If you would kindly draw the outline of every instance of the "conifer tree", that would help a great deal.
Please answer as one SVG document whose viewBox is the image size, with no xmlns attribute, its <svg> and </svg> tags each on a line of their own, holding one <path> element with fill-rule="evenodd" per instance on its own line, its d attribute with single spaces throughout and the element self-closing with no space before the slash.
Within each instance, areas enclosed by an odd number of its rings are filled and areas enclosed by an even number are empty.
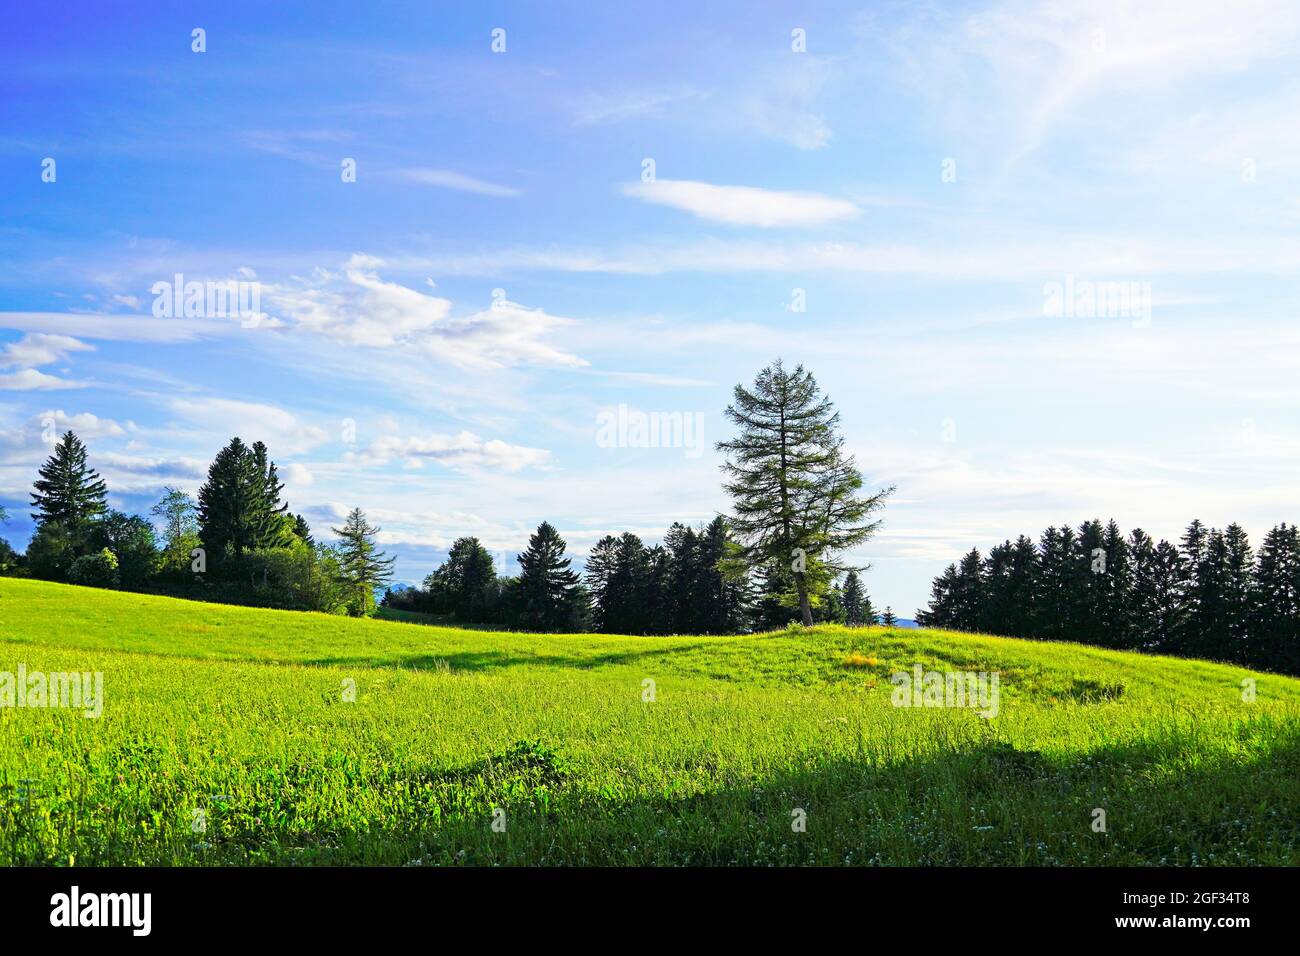
<svg viewBox="0 0 1300 956">
<path fill-rule="evenodd" d="M 738 384 L 725 416 L 741 430 L 737 438 L 717 444 L 726 455 L 724 488 L 735 502 L 732 526 L 739 538 L 729 565 L 733 573 L 780 564 L 789 567 L 794 588 L 792 596 L 804 625 L 812 624 L 812 604 L 841 569 L 837 555 L 867 540 L 880 523 L 872 518 L 892 489 L 861 498 L 862 479 L 839 434 L 839 414 L 821 393 L 813 376 L 801 366 L 789 373 L 779 361 L 759 372 L 752 390 Z"/>
<path fill-rule="evenodd" d="M 612 630 L 606 625 L 609 619 L 611 603 L 615 596 L 611 588 L 611 580 L 615 570 L 619 545 L 618 539 L 611 535 L 605 535 L 593 547 L 585 562 L 584 571 L 584 578 L 592 603 L 592 623 L 595 630 L 608 633 Z"/>
<path fill-rule="evenodd" d="M 495 622 L 500 616 L 499 600 L 500 591 L 493 557 L 476 537 L 462 537 L 454 542 L 444 563 L 426 579 L 425 585 L 436 613 L 450 614 L 462 621 L 482 624 Z"/>
<path fill-rule="evenodd" d="M 48 459 L 40 468 L 31 499 L 32 517 L 40 526 L 51 522 L 61 527 L 72 538 L 75 548 L 82 539 L 90 522 L 106 512 L 106 485 L 97 472 L 88 467 L 86 447 L 70 429 L 61 439 Z"/>
<path fill-rule="evenodd" d="M 374 538 L 381 529 L 370 525 L 361 509 L 355 507 L 349 514 L 342 529 L 332 528 L 333 533 L 341 539 L 337 548 L 340 580 L 349 595 L 347 603 L 349 613 L 355 616 L 367 616 L 375 609 L 375 590 L 391 582 L 394 559 L 379 551 Z"/>
<path fill-rule="evenodd" d="M 587 592 L 579 587 L 579 576 L 571 570 L 571 559 L 564 557 L 566 544 L 552 525 L 544 520 L 530 538 L 528 548 L 517 557 L 521 570 L 516 587 L 518 622 L 522 628 L 547 632 L 569 630 L 579 626 L 586 610 L 582 605 Z"/>
<path fill-rule="evenodd" d="M 265 445 L 259 441 L 249 448 L 236 436 L 216 455 L 198 497 L 199 534 L 209 561 L 219 564 L 229 558 L 239 558 L 251 551 L 263 548 L 284 547 L 293 542 L 294 519 L 287 515 L 287 504 L 280 501 L 282 489 L 274 463 L 269 461 Z"/>
<path fill-rule="evenodd" d="M 887 606 L 881 616 L 881 625 L 887 628 L 894 628 L 897 624 L 897 620 L 893 612 L 891 607 Z"/>
<path fill-rule="evenodd" d="M 865 617 L 864 600 L 864 592 L 858 574 L 856 570 L 850 570 L 846 576 L 843 588 L 843 604 L 846 622 L 850 626 L 861 626 L 868 622 Z"/>
<path fill-rule="evenodd" d="M 1270 530 L 1261 543 L 1255 574 L 1255 608 L 1252 616 L 1253 632 L 1249 647 L 1249 665 L 1300 674 L 1300 528 L 1283 523 Z"/>
</svg>

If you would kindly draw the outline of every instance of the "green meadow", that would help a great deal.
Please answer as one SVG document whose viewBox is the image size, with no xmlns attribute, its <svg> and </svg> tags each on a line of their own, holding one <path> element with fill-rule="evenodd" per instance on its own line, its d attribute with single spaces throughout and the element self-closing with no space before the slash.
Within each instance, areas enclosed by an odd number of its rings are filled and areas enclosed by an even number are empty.
<svg viewBox="0 0 1300 956">
<path fill-rule="evenodd" d="M 95 719 L 71 708 L 0 707 L 0 862 L 12 865 L 877 865 L 1300 864 L 1300 681 L 1213 663 L 950 632 L 828 626 L 744 636 L 629 637 L 522 634 L 225 606 L 16 579 L 0 579 L 0 672 L 103 672 L 103 715 Z M 894 707 L 891 673 L 930 670 L 998 673 L 999 713 L 987 720 L 969 707 Z"/>
</svg>

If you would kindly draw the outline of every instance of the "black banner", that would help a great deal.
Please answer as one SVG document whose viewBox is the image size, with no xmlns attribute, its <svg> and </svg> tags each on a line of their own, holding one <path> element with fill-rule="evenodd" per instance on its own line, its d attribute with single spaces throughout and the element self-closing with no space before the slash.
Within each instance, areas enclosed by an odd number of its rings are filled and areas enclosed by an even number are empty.
<svg viewBox="0 0 1300 956">
<path fill-rule="evenodd" d="M 907 936 L 923 944 L 928 934 L 947 945 L 966 939 L 972 943 L 1020 931 L 1051 932 L 1061 939 L 1132 936 L 1184 940 L 1197 936 L 1225 943 L 1257 930 L 1279 932 L 1294 924 L 1294 870 L 1232 869 L 1164 870 L 1138 869 L 579 870 L 491 869 L 13 869 L 0 871 L 0 897 L 7 941 L 75 936 L 79 942 L 111 937 L 121 941 L 286 942 L 374 940 L 390 935 L 463 930 L 539 940 L 586 935 L 605 925 L 663 940 L 663 933 L 678 928 L 731 939 L 763 938 L 782 921 L 795 931 L 814 923 L 820 930 Z"/>
</svg>

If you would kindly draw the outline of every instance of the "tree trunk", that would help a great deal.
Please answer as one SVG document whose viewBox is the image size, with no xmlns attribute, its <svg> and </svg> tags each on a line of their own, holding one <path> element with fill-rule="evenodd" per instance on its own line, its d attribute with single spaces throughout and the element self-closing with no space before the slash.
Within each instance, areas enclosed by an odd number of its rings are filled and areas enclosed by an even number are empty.
<svg viewBox="0 0 1300 956">
<path fill-rule="evenodd" d="M 796 572 L 796 580 L 799 598 L 801 619 L 804 626 L 812 626 L 814 622 L 812 616 L 810 600 L 803 572 Z"/>
</svg>

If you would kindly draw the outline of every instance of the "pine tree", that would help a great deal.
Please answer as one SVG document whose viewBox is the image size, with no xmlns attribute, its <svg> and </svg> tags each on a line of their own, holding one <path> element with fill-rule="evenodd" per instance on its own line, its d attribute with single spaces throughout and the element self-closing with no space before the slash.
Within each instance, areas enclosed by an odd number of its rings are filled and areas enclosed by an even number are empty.
<svg viewBox="0 0 1300 956">
<path fill-rule="evenodd" d="M 1130 558 L 1132 584 L 1130 602 L 1128 610 L 1129 624 L 1126 647 L 1133 649 L 1143 649 L 1156 642 L 1160 624 L 1160 617 L 1157 587 L 1157 560 L 1155 542 L 1140 528 L 1135 528 L 1130 534 L 1127 544 Z"/>
<path fill-rule="evenodd" d="M 843 604 L 847 625 L 852 626 L 861 626 L 866 623 L 864 607 L 864 594 L 858 574 L 856 570 L 850 570 L 846 576 L 843 588 Z"/>
<path fill-rule="evenodd" d="M 897 620 L 893 612 L 891 607 L 887 606 L 881 617 L 881 625 L 887 628 L 894 628 L 897 624 Z"/>
<path fill-rule="evenodd" d="M 759 373 L 752 390 L 736 385 L 733 402 L 724 413 L 741 431 L 737 438 L 717 444 L 726 455 L 724 488 L 734 500 L 733 527 L 740 540 L 729 565 L 734 572 L 781 563 L 789 566 L 802 623 L 812 624 L 812 604 L 840 569 L 836 556 L 868 539 L 880 523 L 871 519 L 892 489 L 864 498 L 858 495 L 863 483 L 852 456 L 845 452 L 839 430 L 839 416 L 830 401 L 822 396 L 813 376 L 800 366 L 788 373 L 779 361 Z"/>
<path fill-rule="evenodd" d="M 956 627 L 955 595 L 958 588 L 958 572 L 956 564 L 950 564 L 944 572 L 932 582 L 931 598 L 927 608 L 916 611 L 916 619 L 919 624 L 925 627 L 948 629 Z"/>
<path fill-rule="evenodd" d="M 726 519 L 717 515 L 696 537 L 696 583 L 694 589 L 694 626 L 688 633 L 718 634 L 737 633 L 743 628 L 750 604 L 750 587 L 748 575 L 729 575 L 724 573 L 723 566 L 728 554 L 734 546 Z"/>
<path fill-rule="evenodd" d="M 349 613 L 355 616 L 368 616 L 375 608 L 375 590 L 391 582 L 394 559 L 379 551 L 374 539 L 381 529 L 370 525 L 361 509 L 355 508 L 350 512 L 342 529 L 330 529 L 341 539 L 337 548 L 340 580 L 350 595 L 347 604 Z"/>
<path fill-rule="evenodd" d="M 611 633 L 611 628 L 607 626 L 610 616 L 611 601 L 615 598 L 615 592 L 611 590 L 611 580 L 614 575 L 619 547 L 619 541 L 611 535 L 605 535 L 593 547 L 584 565 L 584 579 L 592 600 L 592 625 L 596 631 Z"/>
<path fill-rule="evenodd" d="M 528 549 L 517 557 L 521 570 L 516 589 L 519 624 L 522 628 L 547 632 L 562 631 L 579 627 L 585 610 L 582 605 L 586 595 L 585 590 L 579 588 L 579 577 L 570 567 L 572 561 L 564 556 L 566 544 L 552 525 L 544 520 L 530 538 Z"/>
<path fill-rule="evenodd" d="M 1099 645 L 1122 649 L 1129 647 L 1134 639 L 1131 635 L 1131 611 L 1133 599 L 1133 577 L 1131 557 L 1127 541 L 1118 524 L 1112 518 L 1105 528 L 1101 546 L 1105 559 L 1104 572 L 1094 576 L 1100 579 L 1100 598 L 1098 610 L 1100 617 L 1100 632 L 1097 636 Z"/>
<path fill-rule="evenodd" d="M 1186 610 L 1182 594 L 1182 585 L 1184 560 L 1178 548 L 1162 539 L 1156 547 L 1153 574 L 1157 626 L 1152 634 L 1148 648 L 1168 652 L 1175 651 L 1183 626 Z"/>
<path fill-rule="evenodd" d="M 1223 537 L 1226 549 L 1223 593 L 1227 643 L 1223 653 L 1223 659 L 1245 664 L 1252 658 L 1251 644 L 1257 597 L 1255 585 L 1255 558 L 1246 533 L 1240 525 L 1232 523 L 1227 528 Z"/>
<path fill-rule="evenodd" d="M 34 483 L 31 505 L 35 510 L 31 517 L 41 526 L 51 522 L 59 526 L 69 535 L 78 554 L 82 553 L 80 547 L 90 522 L 106 512 L 106 483 L 87 465 L 87 449 L 73 431 L 68 431 L 56 446 L 52 455 L 39 469 L 39 477 Z"/>
<path fill-rule="evenodd" d="M 1300 528 L 1283 523 L 1270 530 L 1261 544 L 1255 571 L 1255 610 L 1252 616 L 1253 632 L 1248 647 L 1250 665 L 1294 674 L 1300 672 Z"/>
<path fill-rule="evenodd" d="M 1007 610 L 1003 628 L 999 633 L 1020 637 L 1030 637 L 1034 635 L 1033 619 L 1034 605 L 1039 586 L 1039 555 L 1033 539 L 1021 534 L 1012 546 L 1009 562 L 1008 579 L 1005 595 Z"/>
<path fill-rule="evenodd" d="M 499 601 L 500 591 L 493 557 L 476 537 L 462 537 L 454 542 L 444 563 L 426 579 L 425 585 L 435 613 L 451 614 L 462 621 L 482 624 L 495 623 L 500 615 Z"/>
<path fill-rule="evenodd" d="M 250 448 L 236 437 L 216 455 L 198 497 L 199 534 L 210 562 L 220 563 L 258 549 L 289 546 L 294 538 L 294 519 L 287 514 L 287 505 L 279 500 L 283 485 L 279 482 L 275 464 L 268 459 L 265 445 L 258 441 Z"/>
<path fill-rule="evenodd" d="M 977 631 L 982 627 L 984 594 L 983 563 L 978 549 L 973 549 L 964 556 L 957 569 L 956 579 L 952 597 L 952 620 L 950 626 L 958 630 Z"/>
<path fill-rule="evenodd" d="M 310 527 L 304 516 L 300 514 L 291 515 L 293 523 L 293 533 L 305 544 L 309 547 L 314 547 L 315 543 L 311 533 Z"/>
</svg>

